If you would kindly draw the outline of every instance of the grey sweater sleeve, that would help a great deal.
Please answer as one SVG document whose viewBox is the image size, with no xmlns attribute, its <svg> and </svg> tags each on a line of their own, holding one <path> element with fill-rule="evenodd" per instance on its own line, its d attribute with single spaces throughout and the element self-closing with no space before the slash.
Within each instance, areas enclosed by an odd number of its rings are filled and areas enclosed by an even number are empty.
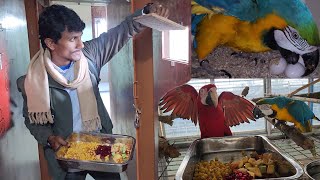
<svg viewBox="0 0 320 180">
<path fill-rule="evenodd" d="M 23 107 L 23 115 L 25 119 L 25 124 L 27 128 L 28 128 L 30 132 L 35 138 L 38 142 L 39 144 L 43 145 L 47 145 L 48 136 L 53 135 L 53 130 L 52 132 L 51 124 L 48 123 L 43 125 L 37 124 L 31 124 L 28 116 L 27 99 L 26 94 L 24 88 L 24 84 L 25 76 L 21 76 L 23 77 L 18 78 L 17 83 L 18 90 L 22 93 L 23 99 L 24 100 Z"/>
<path fill-rule="evenodd" d="M 99 75 L 101 67 L 106 64 L 128 41 L 131 38 L 136 34 L 142 31 L 146 27 L 135 21 L 134 22 L 133 17 L 137 16 L 142 15 L 142 11 L 140 10 L 128 17 L 117 26 L 111 29 L 107 32 L 103 33 L 97 38 L 84 42 L 84 46 L 83 51 L 84 55 L 96 65 Z"/>
</svg>

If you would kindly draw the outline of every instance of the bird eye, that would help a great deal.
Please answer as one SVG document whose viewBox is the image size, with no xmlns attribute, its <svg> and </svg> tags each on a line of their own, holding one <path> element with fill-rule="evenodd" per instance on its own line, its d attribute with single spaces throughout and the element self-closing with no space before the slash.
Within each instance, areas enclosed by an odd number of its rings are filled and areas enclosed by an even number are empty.
<svg viewBox="0 0 320 180">
<path fill-rule="evenodd" d="M 297 32 L 293 32 L 293 34 L 292 34 L 294 39 L 298 39 L 299 38 L 299 34 Z"/>
</svg>

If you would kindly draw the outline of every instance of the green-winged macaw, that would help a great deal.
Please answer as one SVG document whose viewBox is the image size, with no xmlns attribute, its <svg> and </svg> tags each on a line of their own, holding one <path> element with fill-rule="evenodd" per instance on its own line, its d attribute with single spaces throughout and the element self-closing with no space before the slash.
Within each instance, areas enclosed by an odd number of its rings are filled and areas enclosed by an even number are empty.
<svg viewBox="0 0 320 180">
<path fill-rule="evenodd" d="M 218 97 L 216 85 L 212 84 L 209 84 L 202 87 L 199 91 L 199 93 L 191 86 L 186 84 L 177 87 L 167 92 L 161 99 L 159 105 L 164 112 L 168 112 L 172 111 L 172 113 L 175 117 L 179 117 L 185 119 L 191 119 L 195 126 L 199 120 L 199 125 L 201 134 L 201 138 L 216 137 L 228 136 L 232 135 L 231 131 L 229 127 L 232 126 L 238 125 L 245 122 L 249 123 L 249 120 L 255 120 L 252 112 L 254 107 L 254 105 L 249 101 L 242 97 L 229 92 L 222 92 Z"/>
<path fill-rule="evenodd" d="M 310 109 L 305 102 L 298 100 L 296 100 L 282 96 L 278 96 L 280 97 L 269 98 L 265 98 L 261 99 L 256 103 L 256 107 L 265 115 L 269 117 L 274 118 L 278 120 L 290 122 L 294 124 L 297 129 L 302 132 L 310 132 L 312 131 L 311 120 L 314 119 L 319 120 Z M 257 118 L 262 117 L 257 114 L 254 113 L 255 117 Z"/>
<path fill-rule="evenodd" d="M 318 28 L 310 11 L 303 0 L 192 0 L 192 34 L 195 36 L 194 41 L 194 49 L 201 63 L 207 56 L 211 52 L 217 47 L 221 45 L 225 45 L 244 52 L 263 52 L 271 50 L 278 50 L 286 61 L 290 64 L 296 64 L 301 56 L 305 69 L 304 76 L 308 75 L 316 69 L 319 61 L 319 51 L 317 45 L 320 44 Z"/>
</svg>

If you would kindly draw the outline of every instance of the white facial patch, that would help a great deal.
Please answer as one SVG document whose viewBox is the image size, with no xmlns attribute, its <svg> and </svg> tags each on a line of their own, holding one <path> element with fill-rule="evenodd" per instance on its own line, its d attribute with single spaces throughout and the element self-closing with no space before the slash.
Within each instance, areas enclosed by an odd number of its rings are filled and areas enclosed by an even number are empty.
<svg viewBox="0 0 320 180">
<path fill-rule="evenodd" d="M 206 89 L 200 89 L 199 95 L 200 97 L 201 103 L 204 105 L 209 105 L 206 103 L 206 99 L 208 92 Z"/>
<path fill-rule="evenodd" d="M 274 35 L 274 37 L 277 43 L 280 47 L 296 53 L 301 55 L 312 52 L 317 50 L 317 48 L 318 47 L 309 45 L 308 42 L 299 35 L 298 31 L 293 28 L 289 26 L 288 26 L 283 30 L 275 30 Z"/>
<path fill-rule="evenodd" d="M 263 114 L 268 116 L 272 114 L 273 114 L 273 110 L 271 109 L 271 105 L 267 104 L 264 104 L 260 105 L 255 106 L 260 109 Z"/>
</svg>

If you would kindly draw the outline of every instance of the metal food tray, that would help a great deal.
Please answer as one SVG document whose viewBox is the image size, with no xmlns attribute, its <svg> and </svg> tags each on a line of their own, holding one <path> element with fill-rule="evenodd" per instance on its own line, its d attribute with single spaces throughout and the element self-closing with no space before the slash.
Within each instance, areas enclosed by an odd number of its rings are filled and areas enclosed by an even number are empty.
<svg viewBox="0 0 320 180">
<path fill-rule="evenodd" d="M 320 160 L 315 160 L 317 161 L 313 161 L 307 164 L 304 168 L 306 174 L 310 180 L 319 180 L 320 178 Z"/>
<path fill-rule="evenodd" d="M 56 153 L 56 158 L 63 169 L 77 169 L 93 171 L 108 172 L 118 173 L 122 172 L 126 170 L 129 162 L 132 158 L 134 153 L 135 145 L 136 140 L 133 137 L 125 135 L 112 134 L 90 133 L 85 133 L 79 132 L 81 133 L 74 133 L 69 136 L 66 140 L 68 142 L 80 142 L 78 141 L 87 142 L 98 142 L 105 143 L 107 142 L 112 145 L 113 144 L 119 142 L 127 142 L 129 141 L 132 145 L 131 149 L 130 150 L 131 152 L 129 156 L 128 160 L 122 163 L 117 163 L 109 161 L 103 161 L 105 162 L 97 161 L 84 161 L 80 160 L 70 159 L 63 158 L 65 152 L 63 152 L 62 148 L 59 148 Z"/>
<path fill-rule="evenodd" d="M 242 155 L 241 151 L 248 153 L 256 151 L 258 154 L 270 152 L 274 153 L 277 155 L 279 155 L 292 166 L 292 175 L 286 177 L 274 178 L 267 178 L 270 180 L 276 180 L 297 179 L 304 174 L 303 170 L 299 164 L 285 155 L 280 152 L 266 137 L 258 135 L 260 136 L 240 137 L 235 137 L 214 138 L 198 139 L 193 142 L 190 146 L 176 174 L 175 180 L 192 180 L 196 163 L 202 160 L 209 161 L 216 158 L 220 161 L 225 162 L 230 162 L 231 158 L 237 159 L 241 159 Z"/>
</svg>

